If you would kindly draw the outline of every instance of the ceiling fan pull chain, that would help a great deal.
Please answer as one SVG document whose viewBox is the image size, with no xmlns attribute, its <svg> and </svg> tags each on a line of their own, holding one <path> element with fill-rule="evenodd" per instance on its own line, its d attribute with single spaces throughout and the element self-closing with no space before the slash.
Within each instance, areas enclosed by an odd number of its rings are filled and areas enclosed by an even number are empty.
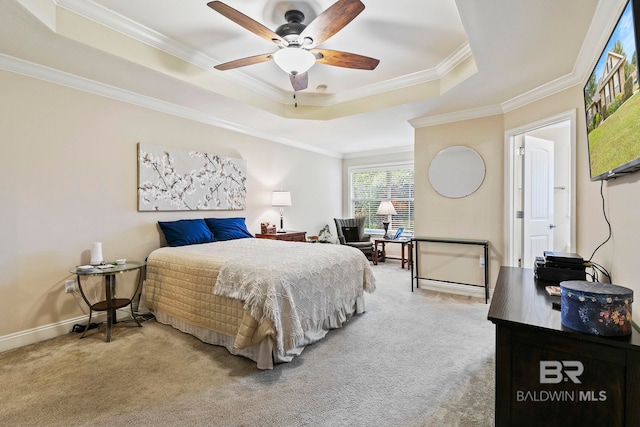
<svg viewBox="0 0 640 427">
<path fill-rule="evenodd" d="M 294 107 L 297 108 L 298 106 L 298 104 L 296 98 L 296 94 L 295 92 L 293 93 Z"/>
</svg>

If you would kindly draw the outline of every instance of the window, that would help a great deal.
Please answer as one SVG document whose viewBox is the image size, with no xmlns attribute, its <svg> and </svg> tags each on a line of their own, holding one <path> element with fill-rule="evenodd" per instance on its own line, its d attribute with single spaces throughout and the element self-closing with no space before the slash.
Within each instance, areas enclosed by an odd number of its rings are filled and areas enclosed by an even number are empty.
<svg viewBox="0 0 640 427">
<path fill-rule="evenodd" d="M 350 183 L 350 202 L 349 211 L 351 216 L 358 217 L 365 217 L 365 227 L 370 230 L 383 232 L 383 221 L 387 219 L 385 215 L 376 215 L 380 201 L 391 200 L 397 213 L 391 217 L 390 229 L 404 228 L 405 232 L 412 232 L 414 228 L 414 167 L 412 163 L 402 163 L 404 164 L 385 165 L 373 167 L 354 167 L 349 169 Z"/>
</svg>

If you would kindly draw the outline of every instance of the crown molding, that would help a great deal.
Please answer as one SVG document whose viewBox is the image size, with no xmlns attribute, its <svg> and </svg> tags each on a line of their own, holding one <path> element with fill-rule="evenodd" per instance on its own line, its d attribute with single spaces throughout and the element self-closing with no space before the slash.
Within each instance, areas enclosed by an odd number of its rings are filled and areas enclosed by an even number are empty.
<svg viewBox="0 0 640 427">
<path fill-rule="evenodd" d="M 287 138 L 275 137 L 270 133 L 229 121 L 217 118 L 205 113 L 189 108 L 147 96 L 65 72 L 38 64 L 3 54 L 0 54 L 0 69 L 68 87 L 101 96 L 187 119 L 218 127 L 308 151 L 327 156 L 342 159 L 342 154 L 312 146 Z"/>
<path fill-rule="evenodd" d="M 489 106 L 455 112 L 413 119 L 408 122 L 415 128 L 420 128 L 456 122 L 486 117 L 503 114 L 503 110 L 500 106 L 495 105 Z"/>
<path fill-rule="evenodd" d="M 487 107 L 441 115 L 419 118 L 410 121 L 411 125 L 416 128 L 424 127 L 499 114 L 503 114 L 517 109 L 585 82 L 597 58 L 594 52 L 594 47 L 604 46 L 608 38 L 610 31 L 614 26 L 626 2 L 622 0 L 616 0 L 616 6 L 600 1 L 573 68 L 572 72 L 510 99 L 496 106 Z"/>
<path fill-rule="evenodd" d="M 413 143 L 410 145 L 405 145 L 392 147 L 376 150 L 363 151 L 359 151 L 354 153 L 348 153 L 344 154 L 342 158 L 346 160 L 351 159 L 367 157 L 383 156 L 387 156 L 400 153 L 414 153 L 414 147 Z"/>
<path fill-rule="evenodd" d="M 626 4 L 626 0 L 615 0 L 618 4 L 614 8 L 614 5 L 600 1 L 597 6 L 595 13 L 586 37 L 578 56 L 575 66 L 574 72 L 580 76 L 582 81 L 586 82 L 594 66 L 598 59 L 599 47 L 604 48 L 610 35 L 610 31 L 614 28 L 620 15 L 623 11 Z M 605 31 L 599 30 L 600 29 L 605 29 Z"/>
<path fill-rule="evenodd" d="M 355 89 L 337 94 L 331 95 L 324 98 L 304 97 L 306 105 L 323 106 L 330 106 L 359 99 L 386 93 L 427 82 L 438 80 L 454 69 L 472 55 L 469 43 L 465 43 L 448 57 L 435 67 L 433 68 L 405 75 L 361 88 Z"/>
<path fill-rule="evenodd" d="M 55 32 L 56 30 L 56 14 L 57 0 L 44 1 L 40 0 L 16 0 L 20 4 L 50 29 Z"/>
<path fill-rule="evenodd" d="M 598 58 L 597 54 L 600 50 L 600 46 L 604 47 L 607 41 L 611 31 L 614 27 L 626 3 L 622 0 L 616 0 L 619 4 L 615 7 L 608 3 L 606 5 L 601 0 L 597 5 L 595 13 L 575 62 L 572 72 L 527 92 L 519 95 L 501 104 L 505 113 L 516 109 L 538 100 L 555 94 L 567 89 L 585 82 L 595 62 Z"/>
<path fill-rule="evenodd" d="M 569 74 L 517 96 L 503 103 L 496 105 L 482 107 L 438 115 L 422 117 L 410 120 L 409 123 L 415 128 L 420 128 L 475 119 L 497 115 L 501 115 L 562 91 L 581 83 L 581 80 L 575 74 Z"/>
<path fill-rule="evenodd" d="M 90 0 L 53 0 L 59 6 L 77 15 L 81 16 L 147 45 L 176 57 L 186 62 L 196 66 L 210 73 L 214 73 L 214 65 L 223 62 L 218 59 L 200 52 L 124 16 L 116 13 Z M 289 94 L 261 82 L 239 71 L 235 73 L 228 73 L 224 77 L 261 95 L 281 103 L 288 102 Z"/>
<path fill-rule="evenodd" d="M 213 73 L 213 66 L 221 61 L 167 37 L 158 32 L 110 10 L 89 0 L 50 0 L 56 5 L 113 30 L 117 31 L 145 44 L 181 59 L 200 68 Z M 342 103 L 394 91 L 415 85 L 440 79 L 473 54 L 467 42 L 465 43 L 434 68 L 402 76 L 365 87 L 337 94 L 323 95 L 300 93 L 299 98 L 304 99 L 305 105 L 320 107 L 329 107 Z M 268 85 L 237 70 L 233 73 L 229 73 L 224 77 L 236 83 L 243 86 L 256 93 L 283 104 L 292 104 L 291 93 Z M 35 0 L 19 0 L 35 14 L 33 8 L 26 5 Z"/>
<path fill-rule="evenodd" d="M 463 62 L 468 58 L 472 56 L 472 51 L 467 41 L 455 51 L 447 58 L 439 64 L 436 68 L 438 75 L 441 77 L 454 70 L 457 66 Z"/>
<path fill-rule="evenodd" d="M 544 98 L 555 94 L 581 83 L 581 79 L 575 72 L 561 77 L 517 96 L 507 101 L 500 104 L 500 105 L 504 114 Z"/>
</svg>

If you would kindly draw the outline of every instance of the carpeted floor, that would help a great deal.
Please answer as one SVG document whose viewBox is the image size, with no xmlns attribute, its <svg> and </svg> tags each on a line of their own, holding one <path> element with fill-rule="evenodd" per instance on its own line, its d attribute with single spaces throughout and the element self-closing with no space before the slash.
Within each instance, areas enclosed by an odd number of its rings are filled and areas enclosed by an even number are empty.
<svg viewBox="0 0 640 427">
<path fill-rule="evenodd" d="M 353 318 L 343 328 L 330 332 L 325 339 L 309 347 L 293 362 L 276 366 L 273 371 L 258 371 L 252 361 L 229 354 L 225 349 L 209 345 L 154 321 L 145 321 L 143 328 L 115 327 L 112 343 L 105 343 L 102 331 L 80 340 L 73 334 L 0 354 L 0 425 L 8 426 L 391 426 L 492 426 L 494 414 L 494 325 L 487 320 L 488 306 L 483 301 L 420 290 L 411 294 L 409 273 L 394 262 L 373 266 L 378 288 L 374 295 L 365 294 L 367 312 Z"/>
</svg>

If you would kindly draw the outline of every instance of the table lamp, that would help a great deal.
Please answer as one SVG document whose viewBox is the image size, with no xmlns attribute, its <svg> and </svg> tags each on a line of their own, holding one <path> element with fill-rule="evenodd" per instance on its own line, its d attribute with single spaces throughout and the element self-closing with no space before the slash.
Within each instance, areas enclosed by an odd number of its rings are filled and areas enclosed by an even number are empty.
<svg viewBox="0 0 640 427">
<path fill-rule="evenodd" d="M 280 208 L 280 229 L 276 232 L 282 233 L 286 232 L 283 226 L 283 207 L 287 206 L 291 206 L 291 197 L 290 192 L 284 191 L 274 191 L 272 195 L 272 206 Z"/>
<path fill-rule="evenodd" d="M 383 221 L 384 230 L 385 232 L 384 239 L 390 239 L 388 232 L 389 225 L 392 219 L 391 216 L 394 215 L 398 215 L 391 201 L 382 201 L 379 206 L 376 213 L 378 215 L 387 215 L 387 221 Z"/>
</svg>

